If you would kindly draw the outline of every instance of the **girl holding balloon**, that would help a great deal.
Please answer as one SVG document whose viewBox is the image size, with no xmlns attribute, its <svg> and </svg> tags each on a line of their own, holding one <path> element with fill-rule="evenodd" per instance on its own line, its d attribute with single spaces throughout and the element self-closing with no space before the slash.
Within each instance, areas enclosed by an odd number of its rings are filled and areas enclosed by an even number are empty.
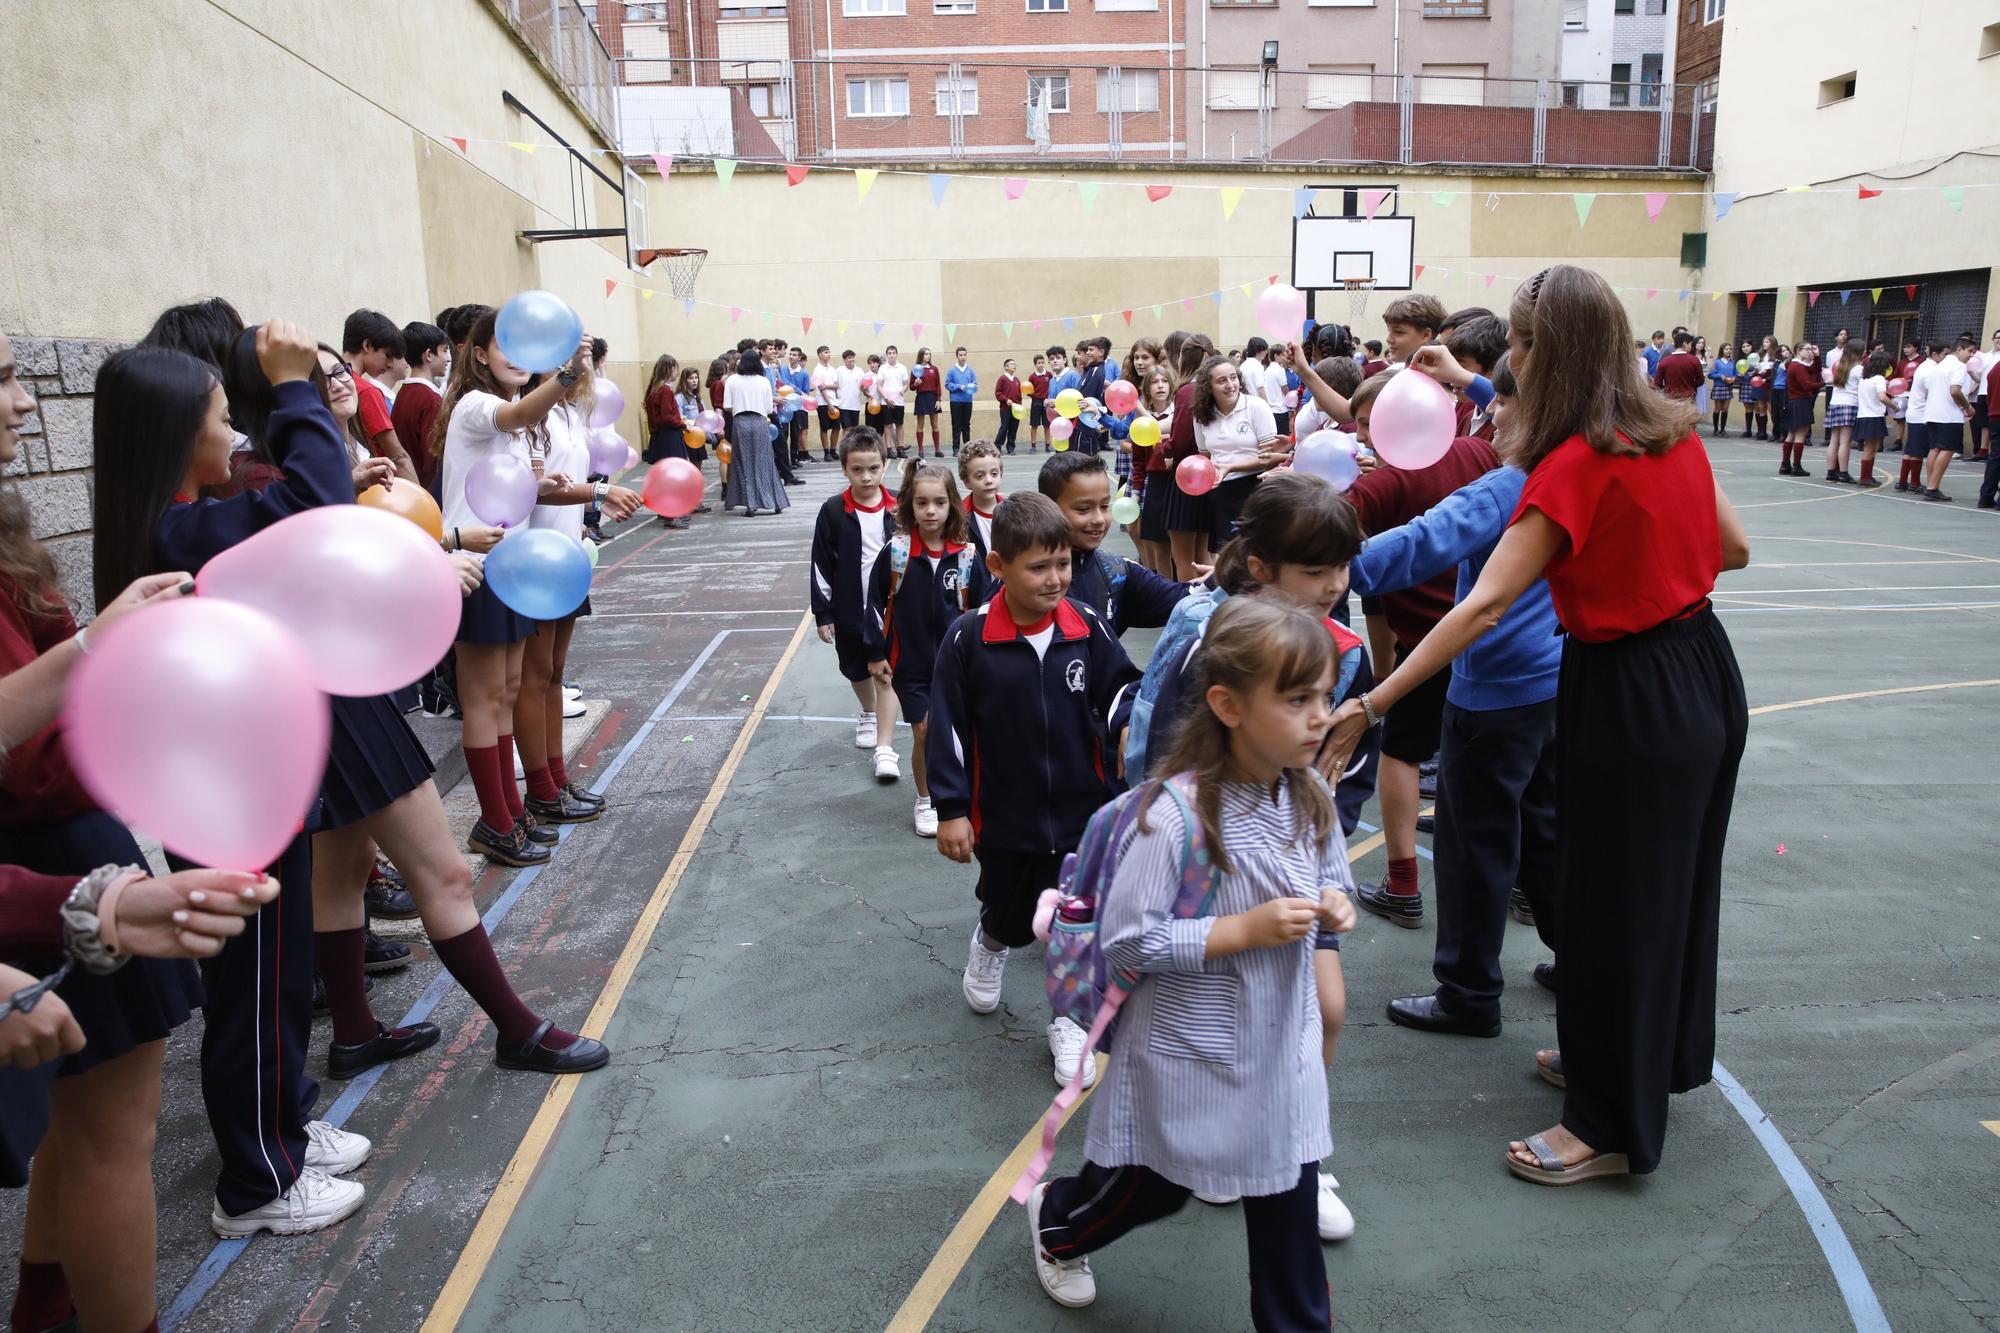
<svg viewBox="0 0 2000 1333">
<path fill-rule="evenodd" d="M 1191 409 L 1196 447 L 1214 466 L 1216 479 L 1212 489 L 1216 542 L 1221 545 L 1233 534 L 1239 513 L 1263 473 L 1284 460 L 1274 414 L 1266 399 L 1244 391 L 1236 367 L 1223 357 L 1211 357 L 1198 369 Z"/>
<path fill-rule="evenodd" d="M 709 437 L 705 428 L 699 425 L 697 418 L 703 415 L 700 399 L 701 386 L 699 370 L 690 365 L 679 372 L 674 392 L 681 419 L 684 426 L 681 438 L 684 446 L 684 456 L 698 471 L 704 466 L 709 450 Z M 726 479 L 729 457 L 724 441 L 717 440 L 715 449 L 720 475 Z M 712 512 L 712 507 L 703 502 L 692 512 L 704 514 Z"/>
<path fill-rule="evenodd" d="M 1178 380 L 1165 446 L 1155 455 L 1152 467 L 1169 475 L 1164 478 L 1168 494 L 1165 517 L 1174 569 L 1172 577 L 1194 578 L 1194 565 L 1207 565 L 1215 526 L 1213 499 L 1207 487 L 1193 493 L 1181 485 L 1179 467 L 1197 454 L 1193 413 L 1198 371 L 1216 352 L 1206 335 L 1194 334 L 1183 344 L 1176 372 Z"/>
<path fill-rule="evenodd" d="M 686 427 L 675 388 L 679 375 L 678 361 L 672 355 L 662 353 L 653 367 L 643 400 L 648 429 L 647 444 L 642 456 L 648 464 L 670 457 L 687 457 L 684 435 Z"/>
<path fill-rule="evenodd" d="M 1175 384 L 1165 366 L 1157 363 L 1135 380 L 1140 396 L 1139 408 L 1126 428 L 1132 462 L 1132 481 L 1142 509 L 1133 531 L 1141 562 L 1153 572 L 1172 577 L 1173 559 L 1165 518 L 1167 500 L 1173 483 L 1153 470 L 1154 456 L 1162 451 L 1166 431 L 1171 425 Z"/>
</svg>

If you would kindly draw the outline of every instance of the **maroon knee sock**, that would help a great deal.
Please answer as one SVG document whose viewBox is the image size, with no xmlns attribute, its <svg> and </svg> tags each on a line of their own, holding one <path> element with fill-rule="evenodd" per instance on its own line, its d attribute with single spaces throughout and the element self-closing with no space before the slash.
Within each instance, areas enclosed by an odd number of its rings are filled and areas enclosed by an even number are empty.
<svg viewBox="0 0 2000 1333">
<path fill-rule="evenodd" d="M 501 780 L 512 775 L 504 769 L 498 746 L 467 747 L 465 753 L 468 769 L 478 797 L 482 822 L 495 832 L 505 834 L 512 828 L 513 818 Z"/>
<path fill-rule="evenodd" d="M 552 752 L 547 765 L 550 776 L 555 785 L 560 788 L 568 787 L 569 781 L 563 761 L 560 756 Z"/>
<path fill-rule="evenodd" d="M 513 820 L 518 821 L 524 816 L 525 809 L 519 783 L 512 774 L 515 755 L 514 739 L 511 733 L 498 736 L 499 766 L 499 776 L 503 785 L 503 794 Z"/>
<path fill-rule="evenodd" d="M 1873 479 L 1874 461 L 1873 456 L 1864 456 L 1861 465 L 1861 471 L 1858 478 L 1862 483 Z"/>
<path fill-rule="evenodd" d="M 1411 896 L 1419 893 L 1416 857 L 1389 860 L 1389 879 L 1388 892 L 1393 895 Z"/>
<path fill-rule="evenodd" d="M 10 1333 L 39 1333 L 69 1320 L 72 1312 L 71 1291 L 60 1263 L 34 1263 L 24 1259 L 19 1262 L 17 1287 L 10 1315 Z"/>
<path fill-rule="evenodd" d="M 316 931 L 314 937 L 316 962 L 333 1021 L 333 1042 L 343 1046 L 356 1045 L 374 1038 L 382 1029 L 367 1000 L 364 970 L 366 939 L 365 927 L 344 930 Z"/>
<path fill-rule="evenodd" d="M 524 1004 L 506 978 L 483 925 L 476 925 L 454 938 L 432 941 L 437 958 L 494 1023 L 502 1042 L 516 1046 L 526 1041 L 543 1021 Z M 574 1034 L 552 1026 L 539 1043 L 550 1050 L 561 1050 L 576 1039 Z"/>
<path fill-rule="evenodd" d="M 547 765 L 538 767 L 524 766 L 529 798 L 537 801 L 548 802 L 556 800 L 562 795 L 550 772 Z"/>
</svg>

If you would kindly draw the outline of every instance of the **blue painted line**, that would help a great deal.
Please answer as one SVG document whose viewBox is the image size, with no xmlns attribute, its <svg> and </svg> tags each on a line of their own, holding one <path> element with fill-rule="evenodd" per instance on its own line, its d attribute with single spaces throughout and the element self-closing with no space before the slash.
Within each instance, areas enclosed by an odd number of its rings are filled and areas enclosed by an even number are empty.
<svg viewBox="0 0 2000 1333">
<path fill-rule="evenodd" d="M 727 637 L 740 633 L 794 633 L 788 628 L 730 628 L 717 633 L 654 708 L 651 714 L 588 789 L 602 796 L 637 751 L 664 718 Z M 251 1237 L 219 1240 L 160 1317 L 160 1329 L 168 1333 L 189 1316 L 249 1246 Z M 368 1097 L 390 1066 L 378 1064 L 353 1078 L 321 1119 L 339 1128 Z M 549 863 L 523 869 L 481 917 L 488 934 L 496 930 Z M 397 1024 L 405 1025 L 426 1020 L 456 983 L 443 967 Z M 567 825 L 558 828 L 558 849 L 580 825 Z"/>
<path fill-rule="evenodd" d="M 1358 832 L 1373 833 L 1380 832 L 1381 828 L 1363 820 L 1357 820 L 1356 828 Z M 1432 851 L 1421 843 L 1417 843 L 1415 850 L 1418 856 L 1427 860 L 1434 860 Z"/>
<path fill-rule="evenodd" d="M 1713 1064 L 1713 1075 L 1719 1088 L 1759 1141 L 1802 1211 L 1842 1293 L 1857 1333 L 1889 1333 L 1890 1325 L 1875 1292 L 1849 1240 L 1815 1181 L 1767 1114 L 1719 1061 Z"/>
</svg>

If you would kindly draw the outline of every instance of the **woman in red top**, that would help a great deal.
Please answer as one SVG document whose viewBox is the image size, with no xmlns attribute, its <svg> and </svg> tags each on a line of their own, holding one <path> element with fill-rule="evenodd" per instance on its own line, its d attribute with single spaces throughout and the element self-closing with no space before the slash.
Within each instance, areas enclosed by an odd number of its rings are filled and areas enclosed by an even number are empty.
<svg viewBox="0 0 2000 1333">
<path fill-rule="evenodd" d="M 1720 570 L 1748 564 L 1747 540 L 1694 432 L 1695 405 L 1646 391 L 1629 350 L 1632 338 L 1623 308 L 1602 276 L 1563 264 L 1538 274 L 1517 292 L 1511 312 L 1510 365 L 1522 392 L 1501 431 L 1504 453 L 1530 476 L 1513 520 L 1472 590 L 1381 685 L 1338 711 L 1334 744 L 1347 742 L 1496 623 L 1521 592 L 1544 576 L 1566 634 L 1558 697 L 1558 1036 L 1561 1049 L 1538 1054 L 1539 1072 L 1568 1091 L 1560 1124 L 1508 1146 L 1508 1170 L 1535 1183 L 1556 1184 L 1656 1169 L 1664 1136 L 1668 1095 L 1710 1082 L 1713 1059 L 1716 954 L 1722 855 L 1748 718 L 1734 651 L 1707 600 Z"/>
<path fill-rule="evenodd" d="M 1181 461 L 1197 452 L 1192 405 L 1197 388 L 1196 377 L 1202 363 L 1216 352 L 1212 344 L 1203 334 L 1191 335 L 1181 347 L 1175 370 L 1178 382 L 1167 437 L 1148 460 L 1148 472 L 1169 474 L 1159 480 L 1164 518 L 1177 580 L 1193 579 L 1193 565 L 1208 564 L 1214 521 L 1213 493 L 1194 496 L 1181 490 L 1173 473 Z"/>
<path fill-rule="evenodd" d="M 678 377 L 678 361 L 671 354 L 661 354 L 651 373 L 643 404 L 647 422 L 648 435 L 643 457 L 648 464 L 670 457 L 686 458 L 685 426 L 676 395 L 675 383 Z"/>
</svg>

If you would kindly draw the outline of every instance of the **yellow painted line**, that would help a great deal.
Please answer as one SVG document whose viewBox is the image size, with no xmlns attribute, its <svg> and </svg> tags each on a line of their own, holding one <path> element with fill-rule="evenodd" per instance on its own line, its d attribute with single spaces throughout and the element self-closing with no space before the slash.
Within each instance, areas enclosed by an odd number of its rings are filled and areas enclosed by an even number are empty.
<svg viewBox="0 0 2000 1333">
<path fill-rule="evenodd" d="M 887 1333 L 921 1333 L 1007 1201 L 1013 1185 L 1039 1144 L 1042 1122 L 1040 1117 L 993 1173 L 955 1225 L 887 1326 Z M 1384 836 L 1380 831 L 1347 850 L 1350 864 L 1383 844 Z M 1088 1100 L 1088 1092 L 1071 1110 L 1071 1116 Z M 1100 1081 L 1108 1058 L 1100 1057 Z"/>
<path fill-rule="evenodd" d="M 1832 500 L 1850 499 L 1868 492 L 1850 490 L 1800 499 L 1739 504 L 1734 505 L 1735 510 L 1742 510 L 1822 502 Z"/>
<path fill-rule="evenodd" d="M 1821 705 L 1916 693 L 2000 686 L 2000 678 L 1890 688 L 1818 697 L 1751 708 L 1748 715 L 1755 716 Z"/>
<path fill-rule="evenodd" d="M 456 1328 L 498 1246 L 501 1237 L 533 1179 L 581 1080 L 570 1077 L 555 1080 L 498 1182 L 465 1247 L 422 1325 L 423 1333 L 443 1333 Z M 669 903 L 728 788 L 754 734 L 813 620 L 804 616 L 765 685 L 627 941 L 581 1031 L 584 1036 L 601 1037 L 627 989 Z"/>
<path fill-rule="evenodd" d="M 2000 1137 L 2000 1120 L 1988 1120 L 1980 1121 L 1981 1125 L 1996 1135 Z"/>
</svg>

